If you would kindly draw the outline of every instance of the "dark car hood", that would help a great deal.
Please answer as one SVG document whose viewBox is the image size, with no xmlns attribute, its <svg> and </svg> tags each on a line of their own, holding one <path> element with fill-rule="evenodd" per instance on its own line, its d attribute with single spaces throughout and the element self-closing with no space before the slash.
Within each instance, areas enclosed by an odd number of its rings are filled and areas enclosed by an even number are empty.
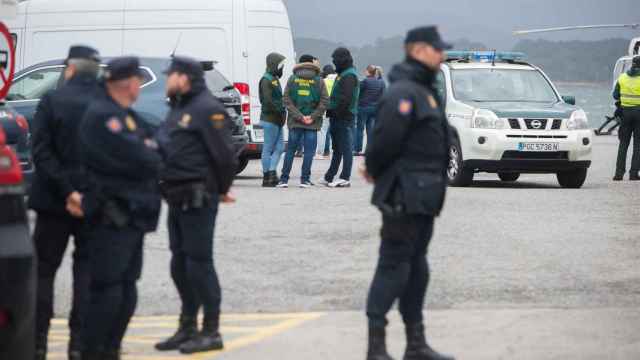
<svg viewBox="0 0 640 360">
<path fill-rule="evenodd" d="M 467 102 L 465 103 L 476 108 L 488 109 L 494 112 L 499 118 L 569 118 L 574 111 L 578 109 L 576 106 L 570 105 L 563 102 L 551 103 L 521 102 Z"/>
</svg>

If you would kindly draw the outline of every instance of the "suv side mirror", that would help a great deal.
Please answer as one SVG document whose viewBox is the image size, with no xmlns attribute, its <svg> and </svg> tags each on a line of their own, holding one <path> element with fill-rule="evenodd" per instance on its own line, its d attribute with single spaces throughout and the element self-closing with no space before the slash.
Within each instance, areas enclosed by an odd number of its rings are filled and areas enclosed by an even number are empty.
<svg viewBox="0 0 640 360">
<path fill-rule="evenodd" d="M 562 100 L 566 103 L 570 105 L 576 105 L 576 100 L 575 96 L 570 96 L 566 95 L 568 96 L 562 96 Z"/>
</svg>

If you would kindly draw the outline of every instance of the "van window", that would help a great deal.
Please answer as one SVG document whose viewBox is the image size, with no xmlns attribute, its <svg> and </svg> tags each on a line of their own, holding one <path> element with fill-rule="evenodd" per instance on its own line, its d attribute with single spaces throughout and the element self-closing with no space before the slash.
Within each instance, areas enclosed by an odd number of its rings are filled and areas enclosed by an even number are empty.
<svg viewBox="0 0 640 360">
<path fill-rule="evenodd" d="M 39 99 L 47 92 L 57 87 L 63 68 L 62 66 L 56 66 L 36 70 L 14 81 L 6 100 L 12 101 L 19 100 L 35 100 Z"/>
</svg>

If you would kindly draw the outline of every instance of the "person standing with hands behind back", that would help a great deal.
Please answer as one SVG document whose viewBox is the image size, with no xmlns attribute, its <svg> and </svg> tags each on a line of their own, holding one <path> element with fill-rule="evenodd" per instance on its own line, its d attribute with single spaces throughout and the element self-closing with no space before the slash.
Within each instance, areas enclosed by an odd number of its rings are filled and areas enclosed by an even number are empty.
<svg viewBox="0 0 640 360">
<path fill-rule="evenodd" d="M 286 58 L 282 55 L 277 53 L 271 53 L 266 57 L 267 68 L 265 73 L 259 83 L 259 94 L 261 105 L 261 123 L 264 133 L 264 141 L 262 154 L 263 180 L 262 187 L 275 187 L 278 183 L 279 179 L 276 170 L 284 151 L 284 138 L 283 129 L 286 119 L 286 111 L 283 99 L 283 94 L 280 79 L 283 75 L 284 63 Z"/>
<path fill-rule="evenodd" d="M 367 360 L 392 360 L 386 349 L 385 337 L 386 315 L 397 298 L 399 301 L 399 309 L 405 324 L 407 344 L 403 360 L 450 360 L 454 358 L 437 353 L 426 343 L 423 321 L 423 307 L 430 274 L 426 256 L 433 230 L 434 219 L 440 212 L 443 206 L 447 184 L 446 172 L 448 163 L 449 135 L 450 130 L 441 101 L 434 86 L 436 75 L 444 58 L 444 50 L 449 49 L 450 45 L 442 41 L 436 28 L 432 26 L 411 30 L 405 39 L 406 60 L 393 68 L 389 77 L 391 84 L 378 109 L 373 138 L 366 151 L 366 167 L 362 171 L 367 180 L 375 183 L 372 203 L 380 209 L 383 221 L 379 260 L 367 301 L 367 316 L 369 320 L 369 343 Z"/>
</svg>

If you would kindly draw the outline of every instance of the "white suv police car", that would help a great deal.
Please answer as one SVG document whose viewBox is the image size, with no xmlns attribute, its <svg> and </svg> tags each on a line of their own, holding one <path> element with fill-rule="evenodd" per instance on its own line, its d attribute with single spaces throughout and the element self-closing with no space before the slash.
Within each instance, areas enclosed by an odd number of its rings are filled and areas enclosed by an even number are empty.
<svg viewBox="0 0 640 360">
<path fill-rule="evenodd" d="M 515 182 L 522 173 L 547 173 L 556 174 L 559 184 L 566 188 L 580 188 L 584 183 L 591 163 L 592 141 L 592 132 L 589 128 L 585 111 L 575 106 L 575 97 L 561 95 L 541 69 L 523 61 L 524 54 L 520 53 L 460 51 L 448 53 L 447 61 L 442 65 L 437 88 L 446 106 L 446 113 L 454 133 L 450 154 L 448 174 L 450 183 L 455 186 L 467 186 L 471 184 L 475 173 L 481 172 L 496 173 L 503 182 Z"/>
</svg>

